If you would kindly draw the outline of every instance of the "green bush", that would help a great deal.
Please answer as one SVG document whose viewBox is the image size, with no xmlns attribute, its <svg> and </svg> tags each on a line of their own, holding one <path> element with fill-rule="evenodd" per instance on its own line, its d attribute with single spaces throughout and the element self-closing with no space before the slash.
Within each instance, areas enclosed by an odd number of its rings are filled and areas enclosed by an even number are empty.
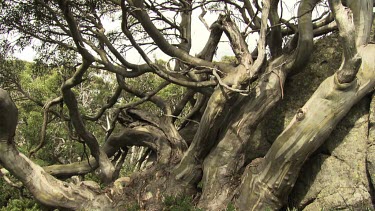
<svg viewBox="0 0 375 211">
<path fill-rule="evenodd" d="M 1 210 L 2 211 L 21 211 L 19 210 L 28 211 L 38 211 L 43 209 L 32 199 L 22 198 L 24 199 L 15 199 L 9 200 L 6 207 L 2 207 Z"/>
<path fill-rule="evenodd" d="M 201 211 L 201 209 L 199 209 L 193 206 L 192 199 L 191 197 L 183 196 L 179 196 L 175 197 L 171 196 L 167 196 L 166 198 L 165 196 L 164 203 L 165 207 L 164 210 L 169 211 Z"/>
</svg>

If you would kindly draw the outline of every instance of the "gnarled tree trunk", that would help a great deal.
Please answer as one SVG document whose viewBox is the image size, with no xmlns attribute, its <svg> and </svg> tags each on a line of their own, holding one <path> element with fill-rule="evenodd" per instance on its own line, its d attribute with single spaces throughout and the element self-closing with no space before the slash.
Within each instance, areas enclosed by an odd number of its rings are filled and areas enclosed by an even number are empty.
<svg viewBox="0 0 375 211">
<path fill-rule="evenodd" d="M 69 112 L 69 118 L 78 135 L 89 147 L 92 157 L 87 162 L 41 167 L 16 150 L 14 136 L 17 124 L 17 108 L 6 91 L 0 88 L 0 163 L 22 182 L 38 201 L 49 206 L 76 210 L 107 209 L 125 209 L 130 204 L 138 204 L 143 210 L 162 210 L 165 198 L 171 196 L 193 196 L 198 207 L 208 210 L 224 210 L 230 202 L 239 210 L 278 210 L 289 205 L 308 210 L 326 207 L 318 200 L 336 194 L 343 187 L 331 185 L 338 190 L 325 189 L 315 180 L 324 178 L 324 174 L 315 169 L 318 165 L 325 171 L 338 162 L 330 161 L 331 156 L 345 164 L 339 153 L 349 153 L 339 147 L 320 148 L 351 108 L 373 90 L 375 85 L 375 45 L 370 42 L 373 1 L 367 0 L 329 1 L 331 15 L 321 22 L 313 23 L 312 12 L 320 0 L 302 0 L 298 9 L 298 26 L 291 24 L 284 31 L 279 27 L 282 21 L 277 13 L 278 0 L 264 0 L 261 5 L 255 5 L 261 12 L 260 18 L 256 15 L 251 3 L 245 0 L 241 6 L 234 1 L 224 1 L 239 9 L 248 25 L 260 32 L 256 51 L 250 53 L 244 32 L 237 25 L 230 13 L 221 14 L 211 27 L 211 34 L 202 52 L 195 56 L 189 54 L 191 46 L 191 13 L 193 6 L 192 1 L 181 1 L 178 5 L 181 9 L 180 33 L 181 41 L 178 45 L 171 44 L 153 23 L 148 10 L 156 10 L 154 5 L 142 0 L 111 1 L 116 7 L 121 8 L 122 20 L 121 31 L 147 64 L 137 65 L 127 62 L 110 42 L 101 30 L 92 31 L 98 40 L 99 47 L 86 39 L 77 22 L 76 6 L 69 1 L 59 0 L 52 8 L 46 2 L 36 2 L 53 11 L 56 7 L 65 21 L 64 30 L 68 31 L 75 46 L 71 48 L 82 56 L 82 62 L 71 77 L 61 87 L 62 98 Z M 80 113 L 73 87 L 81 83 L 90 66 L 98 68 L 97 64 L 116 74 L 118 88 L 113 98 L 106 107 L 112 107 L 122 90 L 141 98 L 141 102 L 150 101 L 162 111 L 163 115 L 159 116 L 137 109 L 132 105 L 116 110 L 116 118 L 128 116 L 132 122 L 122 129 L 121 133 L 109 135 L 101 147 L 95 137 L 84 125 L 84 116 Z M 316 55 L 333 49 L 325 46 L 314 49 L 314 37 L 334 28 L 338 30 L 339 38 L 343 53 L 341 65 L 331 69 L 332 74 L 319 81 L 313 93 L 297 102 L 301 106 L 292 112 L 288 111 L 289 119 L 286 127 L 280 126 L 277 136 L 272 132 L 270 114 L 289 95 L 288 78 L 303 74 L 307 63 L 316 62 L 311 68 L 322 68 L 332 62 L 327 58 L 317 62 Z M 362 116 L 354 125 L 369 131 L 367 136 L 361 137 L 357 150 L 362 150 L 361 154 L 353 154 L 363 165 L 358 168 L 359 182 L 347 183 L 355 195 L 350 204 L 339 204 L 329 208 L 345 208 L 363 203 L 369 206 L 374 193 L 373 182 L 374 162 L 373 147 L 366 148 L 365 139 L 370 142 L 373 138 L 373 108 L 367 119 Z M 109 159 L 120 154 L 125 159 L 127 148 L 132 146 L 146 147 L 157 157 L 152 162 L 152 166 L 134 174 L 129 178 L 117 178 L 116 168 Z M 174 71 L 152 61 L 142 49 L 133 35 L 130 20 L 135 21 L 162 51 L 177 60 Z M 166 80 L 156 91 L 146 93 L 134 89 L 127 84 L 125 79 L 138 76 L 146 72 L 152 72 Z M 156 93 L 170 83 L 174 83 L 189 88 L 185 98 L 174 108 Z M 227 36 L 237 60 L 235 65 L 212 61 L 217 46 L 223 33 Z M 109 185 L 103 190 L 95 184 L 81 183 L 77 184 L 65 182 L 60 179 L 92 172 L 97 167 L 100 173 L 102 182 Z M 189 100 L 194 101 L 189 117 L 199 122 L 198 126 L 192 123 L 182 124 L 182 129 L 178 130 L 174 122 Z M 108 50 L 122 65 L 112 65 L 106 54 Z M 294 34 L 285 47 L 280 43 L 284 34 Z M 173 26 L 166 17 L 154 11 L 160 19 Z M 288 201 L 288 196 L 299 193 L 305 194 Z M 299 91 L 304 93 L 304 84 L 300 82 Z M 327 27 L 334 19 L 335 27 Z M 316 178 L 308 178 L 310 170 Z M 302 188 L 304 180 L 311 183 Z M 103 110 L 100 115 L 89 119 L 94 120 L 103 115 Z M 354 163 L 346 163 L 351 168 Z M 266 55 L 268 46 L 270 55 Z M 274 118 L 283 118 L 276 114 Z M 362 125 L 368 123 L 367 129 Z M 249 14 L 252 20 L 246 19 Z M 341 171 L 351 171 L 346 168 Z"/>
</svg>

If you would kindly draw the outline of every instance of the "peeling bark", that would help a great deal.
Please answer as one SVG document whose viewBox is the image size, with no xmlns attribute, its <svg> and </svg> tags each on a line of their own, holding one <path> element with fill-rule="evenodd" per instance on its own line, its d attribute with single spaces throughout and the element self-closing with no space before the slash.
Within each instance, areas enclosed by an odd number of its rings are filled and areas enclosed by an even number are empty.
<svg viewBox="0 0 375 211">
<path fill-rule="evenodd" d="M 269 208 L 275 210 L 279 209 L 286 201 L 287 197 L 293 186 L 298 175 L 300 168 L 309 155 L 317 149 L 324 141 L 338 122 L 349 110 L 353 105 L 372 89 L 375 84 L 375 80 L 374 61 L 371 61 L 371 56 L 375 51 L 375 45 L 368 45 L 360 49 L 360 53 L 364 60 L 356 79 L 351 83 L 342 84 L 337 81 L 336 74 L 325 80 L 309 100 L 297 113 L 295 117 L 284 132 L 275 141 L 262 162 L 255 170 L 250 167 L 245 171 L 244 178 L 240 188 L 238 197 L 235 204 L 242 210 L 250 208 L 254 210 Z"/>
<path fill-rule="evenodd" d="M 208 210 L 222 210 L 231 202 L 240 210 L 278 210 L 287 203 L 287 199 L 304 163 L 325 140 L 351 107 L 373 89 L 375 82 L 375 46 L 369 42 L 372 13 L 371 0 L 330 0 L 330 15 L 321 15 L 321 21 L 312 21 L 312 11 L 319 0 L 301 0 L 298 11 L 298 25 L 284 21 L 278 13 L 278 5 L 283 2 L 277 0 L 249 1 L 223 1 L 226 10 L 233 8 L 238 9 L 238 16 L 230 11 L 220 15 L 210 28 L 211 33 L 202 51 L 196 57 L 190 54 L 192 39 L 191 31 L 193 10 L 200 7 L 205 13 L 205 5 L 209 5 L 216 1 L 148 1 L 138 0 L 110 1 L 115 8 L 121 6 L 121 29 L 116 36 L 125 36 L 147 64 L 137 65 L 129 63 L 122 54 L 124 49 L 118 50 L 98 18 L 95 9 L 81 17 L 80 5 L 72 1 L 60 0 L 56 3 L 35 1 L 51 14 L 66 40 L 50 42 L 64 46 L 82 56 L 82 62 L 72 77 L 65 81 L 61 89 L 62 98 L 68 109 L 70 118 L 79 137 L 89 146 L 92 157 L 87 161 L 41 168 L 16 150 L 13 141 L 17 120 L 17 109 L 7 93 L 0 88 L 0 163 L 21 181 L 41 203 L 62 209 L 85 210 L 103 210 L 124 209 L 126 202 L 137 202 L 143 210 L 163 210 L 163 199 L 169 196 L 193 196 L 198 206 Z M 344 49 L 343 63 L 335 74 L 324 81 L 303 107 L 297 110 L 295 116 L 288 126 L 275 140 L 268 142 L 256 139 L 258 124 L 284 97 L 284 85 L 289 74 L 296 74 L 309 60 L 312 51 L 314 37 L 338 29 Z M 83 82 L 83 75 L 89 71 L 89 66 L 116 73 L 118 86 L 108 103 L 93 117 L 82 116 L 73 88 Z M 108 108 L 115 106 L 123 90 L 138 97 L 139 101 L 127 104 L 117 110 L 117 117 L 125 113 L 133 121 L 117 134 L 108 135 L 104 144 L 99 146 L 97 139 L 85 126 L 84 120 L 98 121 Z M 150 153 L 152 165 L 128 178 L 121 178 L 111 183 L 117 176 L 127 154 L 127 148 L 133 146 L 148 147 L 142 161 Z M 126 84 L 126 77 L 136 77 L 146 72 L 155 73 L 166 81 L 153 91 L 145 93 Z M 143 49 L 144 45 L 132 30 L 143 33 L 152 44 L 171 57 L 176 63 L 173 69 L 156 64 Z M 170 83 L 184 86 L 189 89 L 185 96 L 175 108 L 156 94 Z M 54 177 L 65 179 L 75 175 L 83 175 L 98 168 L 108 186 L 102 192 L 96 183 L 90 185 L 88 181 L 75 184 L 60 181 Z M 235 65 L 212 61 L 224 32 L 238 61 Z M 194 105 L 187 119 L 199 122 L 193 124 L 183 122 L 179 132 L 174 122 L 189 102 Z M 157 116 L 132 108 L 146 101 L 152 102 L 162 110 L 162 116 Z M 259 31 L 258 46 L 252 54 L 248 48 L 247 35 Z M 320 158 L 350 166 L 338 155 L 325 152 Z M 180 15 L 180 19 L 171 20 L 156 8 Z M 282 49 L 283 37 L 295 33 L 288 44 Z M 153 20 L 163 21 L 169 28 L 165 30 L 155 24 Z M 236 18 L 242 18 L 246 26 L 240 27 Z M 311 197 L 304 201 L 304 207 L 316 199 Z M 36 36 L 26 30 L 18 29 L 28 36 Z M 371 139 L 374 133 L 372 124 L 368 133 Z M 169 29 L 177 40 L 170 41 Z M 367 156 L 368 167 L 372 162 L 372 156 Z M 271 54 L 270 60 L 266 54 L 267 46 Z M 197 185 L 200 181 L 203 187 L 201 193 Z M 47 110 L 43 128 L 45 133 Z M 116 123 L 116 118 L 112 123 L 111 130 Z M 61 16 L 53 16 L 57 11 Z M 72 44 L 65 44 L 68 39 Z"/>
</svg>

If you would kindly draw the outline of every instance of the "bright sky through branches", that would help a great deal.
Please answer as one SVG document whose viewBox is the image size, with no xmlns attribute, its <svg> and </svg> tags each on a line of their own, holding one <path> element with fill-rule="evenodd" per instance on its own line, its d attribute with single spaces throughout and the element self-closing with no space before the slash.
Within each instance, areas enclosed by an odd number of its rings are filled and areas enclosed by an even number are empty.
<svg viewBox="0 0 375 211">
<path fill-rule="evenodd" d="M 203 23 L 199 20 L 199 16 L 202 10 L 198 9 L 193 12 L 192 21 L 192 48 L 190 53 L 193 55 L 198 54 L 203 47 L 202 45 L 206 42 L 208 38 L 210 33 Z M 226 36 L 224 35 L 218 47 L 214 60 L 220 60 L 223 56 L 230 55 L 234 55 L 229 44 Z M 296 16 L 298 5 L 295 1 L 281 1 L 283 6 L 283 18 L 288 20 L 289 19 Z M 36 53 L 31 46 L 27 46 L 21 51 L 15 52 L 14 56 L 20 59 L 28 61 L 33 61 L 36 57 Z M 125 57 L 128 61 L 135 63 L 144 63 L 142 59 L 135 50 L 130 50 Z M 216 12 L 212 12 L 208 11 L 204 18 L 208 25 L 211 25 L 217 18 L 219 14 Z M 150 53 L 150 58 L 167 60 L 170 58 L 158 49 Z M 256 45 L 258 34 L 256 32 L 248 36 L 247 41 L 250 48 L 251 52 Z M 114 22 L 108 20 L 104 20 L 103 22 L 107 32 L 109 28 L 110 29 L 119 28 L 120 26 L 119 20 Z M 321 7 L 316 9 L 313 15 L 316 17 L 320 15 L 324 9 Z M 39 43 L 34 41 L 34 45 L 35 44 Z M 245 26 L 240 26 L 241 27 L 247 27 Z"/>
</svg>

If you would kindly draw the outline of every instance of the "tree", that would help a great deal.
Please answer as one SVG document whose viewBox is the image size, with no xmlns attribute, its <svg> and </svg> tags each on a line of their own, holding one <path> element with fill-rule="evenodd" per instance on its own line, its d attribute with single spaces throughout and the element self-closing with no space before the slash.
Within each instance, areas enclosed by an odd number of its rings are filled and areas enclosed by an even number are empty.
<svg viewBox="0 0 375 211">
<path fill-rule="evenodd" d="M 25 1 L 3 0 L 0 21 L 1 34 L 18 35 L 13 42 L 3 41 L 3 52 L 11 53 L 12 47 L 26 45 L 36 38 L 40 44 L 37 48 L 43 61 L 52 67 L 40 74 L 60 73 L 62 79 L 60 91 L 54 98 L 34 102 L 44 109 L 42 138 L 48 125 L 49 115 L 67 123 L 74 137 L 88 146 L 91 156 L 87 162 L 74 162 L 41 167 L 17 150 L 15 140 L 18 111 L 9 94 L 0 88 L 0 163 L 24 184 L 38 202 L 52 207 L 72 209 L 123 209 L 136 203 L 144 210 L 162 210 L 164 201 L 170 197 L 194 196 L 198 207 L 210 210 L 224 209 L 229 204 L 239 210 L 277 210 L 288 205 L 288 198 L 305 162 L 324 142 L 336 126 L 356 103 L 373 90 L 375 83 L 375 45 L 370 42 L 373 17 L 373 1 L 367 0 L 328 1 L 304 0 L 299 2 L 297 16 L 288 20 L 283 19 L 283 2 L 278 0 L 248 1 L 159 1 L 145 0 L 133 1 L 101 0 L 93 1 L 43 0 Z M 338 32 L 343 55 L 341 66 L 321 83 L 301 108 L 297 109 L 293 118 L 272 143 L 258 142 L 255 136 L 260 122 L 277 107 L 277 103 L 285 97 L 284 88 L 287 78 L 297 74 L 308 64 L 314 48 L 314 37 Z M 204 17 L 208 9 L 219 11 L 216 21 L 209 27 L 210 35 L 200 53 L 194 56 L 190 53 L 192 45 L 192 17 L 198 10 L 202 12 L 199 17 L 206 24 Z M 148 148 L 143 160 L 148 156 L 153 165 L 128 177 L 117 178 L 130 146 L 140 146 Z M 88 80 L 99 81 L 99 77 L 115 83 L 109 96 L 107 91 L 98 96 L 108 96 L 105 102 L 102 97 L 83 105 L 78 88 Z M 226 58 L 223 62 L 212 61 L 220 41 L 226 35 L 236 59 Z M 68 177 L 88 174 L 96 169 L 105 189 L 86 182 L 76 183 L 64 181 Z M 146 91 L 130 79 L 141 81 L 149 75 L 158 76 L 157 85 Z M 166 62 L 151 59 L 146 51 L 151 48 L 159 49 L 171 58 Z M 170 95 L 165 90 L 171 84 L 185 93 L 176 100 L 167 99 Z M 144 64 L 129 63 L 128 50 L 132 54 L 136 51 L 143 60 Z M 90 127 L 90 121 L 105 125 L 105 131 L 99 135 L 95 127 Z M 247 42 L 258 34 L 257 47 L 251 52 Z M 312 13 L 318 5 L 324 12 L 313 20 Z M 121 27 L 109 30 L 107 24 L 110 19 Z M 137 101 L 127 102 L 125 92 L 137 97 Z M 150 109 L 138 106 L 147 101 L 155 105 Z M 106 88 L 93 88 L 87 95 L 96 95 L 95 90 L 106 90 Z M 362 202 L 368 201 L 371 194 L 370 187 Z M 6 71 L 11 78 L 17 73 Z M 93 74 L 97 76 L 94 80 L 89 79 Z"/>
</svg>

